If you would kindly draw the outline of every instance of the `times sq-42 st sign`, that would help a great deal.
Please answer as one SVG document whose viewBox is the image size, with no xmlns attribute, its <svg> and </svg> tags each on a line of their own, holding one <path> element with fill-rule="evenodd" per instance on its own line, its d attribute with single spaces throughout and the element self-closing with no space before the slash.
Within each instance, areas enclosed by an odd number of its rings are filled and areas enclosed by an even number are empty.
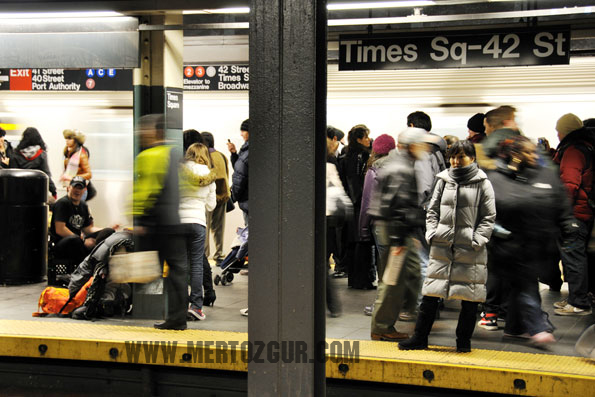
<svg viewBox="0 0 595 397">
<path fill-rule="evenodd" d="M 569 64 L 570 46 L 570 27 L 550 27 L 541 29 L 455 32 L 437 33 L 374 35 L 341 35 L 339 43 L 339 70 L 421 69 L 515 66 Z"/>
</svg>

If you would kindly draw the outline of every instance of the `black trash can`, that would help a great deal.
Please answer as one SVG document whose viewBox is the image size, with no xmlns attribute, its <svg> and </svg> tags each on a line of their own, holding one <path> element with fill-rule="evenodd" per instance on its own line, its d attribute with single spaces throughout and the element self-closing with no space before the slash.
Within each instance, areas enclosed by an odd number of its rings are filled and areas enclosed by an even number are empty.
<svg viewBox="0 0 595 397">
<path fill-rule="evenodd" d="M 47 268 L 48 216 L 47 197 L 49 180 L 47 175 L 41 171 L 35 170 L 5 169 L 0 171 L 0 283 L 7 284 L 14 284 L 35 283 L 43 281 Z"/>
</svg>

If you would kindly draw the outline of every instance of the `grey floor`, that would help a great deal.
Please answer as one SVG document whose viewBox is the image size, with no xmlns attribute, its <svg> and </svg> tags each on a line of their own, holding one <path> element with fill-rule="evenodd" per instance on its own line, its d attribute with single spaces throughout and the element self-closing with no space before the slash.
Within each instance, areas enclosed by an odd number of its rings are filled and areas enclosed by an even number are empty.
<svg viewBox="0 0 595 397">
<path fill-rule="evenodd" d="M 575 355 L 574 344 L 584 329 L 595 322 L 595 316 L 560 316 L 554 315 L 552 304 L 568 295 L 566 283 L 561 292 L 551 292 L 542 284 L 541 294 L 543 301 L 543 307 L 550 315 L 550 319 L 557 329 L 554 334 L 558 341 L 547 351 L 537 349 L 522 341 L 503 339 L 503 330 L 489 331 L 476 327 L 472 342 L 474 348 L 523 352 L 556 354 L 561 355 Z M 248 288 L 248 276 L 242 276 L 238 274 L 231 285 L 216 287 L 217 299 L 213 307 L 206 307 L 204 311 L 207 317 L 205 321 L 189 322 L 189 327 L 197 329 L 247 332 L 248 318 L 241 316 L 239 310 L 246 307 Z M 359 290 L 347 289 L 347 279 L 333 279 L 343 305 L 343 315 L 337 318 L 327 317 L 327 337 L 370 340 L 370 317 L 363 314 L 363 308 L 375 300 L 376 290 Z M 0 318 L 20 320 L 73 322 L 78 320 L 56 317 L 34 318 L 31 313 L 37 310 L 37 304 L 41 291 L 46 287 L 45 283 L 17 286 L 0 286 Z M 448 301 L 440 319 L 434 325 L 430 338 L 431 345 L 455 346 L 455 331 L 460 303 L 456 301 Z M 134 319 L 129 316 L 122 318 L 102 319 L 98 321 L 104 324 L 145 326 L 151 327 L 154 321 Z M 414 322 L 404 322 L 398 321 L 397 326 L 398 331 L 411 333 L 414 328 Z M 214 267 L 214 275 L 220 270 Z"/>
</svg>

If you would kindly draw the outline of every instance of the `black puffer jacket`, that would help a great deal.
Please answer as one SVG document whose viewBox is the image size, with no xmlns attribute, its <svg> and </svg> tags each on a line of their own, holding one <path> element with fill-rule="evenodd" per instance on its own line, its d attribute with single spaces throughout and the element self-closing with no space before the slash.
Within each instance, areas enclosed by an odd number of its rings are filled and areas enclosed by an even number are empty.
<svg viewBox="0 0 595 397">
<path fill-rule="evenodd" d="M 48 164 L 46 151 L 39 146 L 32 146 L 19 150 L 15 150 L 10 161 L 10 168 L 27 169 L 34 169 L 42 171 L 48 176 L 49 182 L 49 190 L 55 198 L 57 191 L 51 176 Z"/>
<path fill-rule="evenodd" d="M 370 154 L 370 149 L 358 144 L 348 146 L 345 154 L 339 158 L 339 172 L 344 184 L 347 188 L 347 193 L 351 199 L 357 212 L 360 210 L 366 171 L 366 167 Z"/>
<path fill-rule="evenodd" d="M 570 239 L 575 235 L 578 225 L 572 214 L 572 210 L 565 190 L 555 170 L 547 167 L 527 168 L 519 172 L 512 172 L 503 162 L 499 162 L 496 170 L 487 172 L 496 196 L 496 226 L 489 245 L 489 270 L 501 275 L 535 279 L 545 255 L 555 249 L 556 236 L 561 232 L 564 239 Z M 511 232 L 508 236 L 499 230 L 498 225 Z M 555 245 L 552 247 L 546 247 L 547 243 Z"/>
<path fill-rule="evenodd" d="M 248 212 L 249 207 L 248 203 L 249 195 L 248 185 L 249 175 L 248 161 L 249 149 L 249 141 L 246 141 L 238 153 L 233 153 L 231 156 L 231 160 L 234 170 L 232 177 L 232 183 L 231 192 L 233 201 L 238 202 L 240 207 L 244 212 Z"/>
</svg>

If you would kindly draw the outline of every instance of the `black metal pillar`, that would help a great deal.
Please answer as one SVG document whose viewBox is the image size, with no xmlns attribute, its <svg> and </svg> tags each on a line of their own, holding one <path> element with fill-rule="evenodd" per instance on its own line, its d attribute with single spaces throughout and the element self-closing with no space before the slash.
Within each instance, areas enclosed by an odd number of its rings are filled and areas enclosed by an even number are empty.
<svg viewBox="0 0 595 397">
<path fill-rule="evenodd" d="M 325 249 L 326 67 L 326 1 L 306 0 L 253 0 L 251 4 L 250 31 L 250 220 L 249 338 L 256 350 L 259 343 L 278 342 L 280 354 L 285 345 L 289 351 L 298 344 L 306 347 L 306 355 L 286 363 L 271 356 L 261 355 L 262 361 L 249 363 L 248 391 L 250 396 L 301 395 L 325 395 L 324 343 L 325 333 L 325 284 L 326 270 Z M 307 357 L 307 362 L 300 362 L 302 357 Z"/>
</svg>

